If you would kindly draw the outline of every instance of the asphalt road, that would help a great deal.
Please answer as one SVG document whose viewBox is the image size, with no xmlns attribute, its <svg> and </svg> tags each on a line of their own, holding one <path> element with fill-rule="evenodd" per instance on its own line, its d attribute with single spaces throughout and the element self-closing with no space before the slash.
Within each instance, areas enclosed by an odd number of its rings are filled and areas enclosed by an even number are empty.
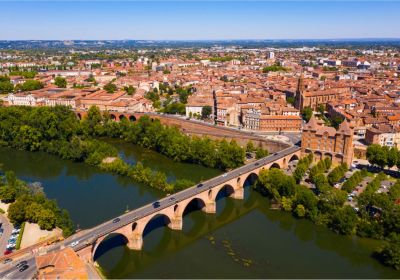
<svg viewBox="0 0 400 280">
<path fill-rule="evenodd" d="M 166 208 L 178 202 L 194 196 L 199 193 L 206 191 L 217 185 L 221 184 L 239 176 L 242 174 L 253 171 L 263 165 L 267 164 L 299 150 L 299 146 L 293 146 L 266 157 L 250 163 L 219 176 L 203 182 L 200 184 L 159 200 L 158 199 L 159 206 L 155 207 L 153 202 L 135 210 L 129 212 L 118 217 L 120 221 L 116 223 L 112 223 L 115 218 L 86 231 L 82 234 L 78 233 L 63 241 L 58 243 L 50 248 L 48 252 L 59 250 L 64 246 L 71 246 L 70 244 L 74 242 L 78 242 L 78 244 L 72 247 L 76 251 L 92 244 L 95 240 L 137 220 Z M 33 275 L 36 270 L 34 256 L 28 259 L 29 269 L 23 272 L 19 272 L 15 266 L 9 265 L 9 268 L 5 271 L 0 273 L 2 279 L 7 278 L 9 279 L 22 278 L 26 279 Z"/>
</svg>

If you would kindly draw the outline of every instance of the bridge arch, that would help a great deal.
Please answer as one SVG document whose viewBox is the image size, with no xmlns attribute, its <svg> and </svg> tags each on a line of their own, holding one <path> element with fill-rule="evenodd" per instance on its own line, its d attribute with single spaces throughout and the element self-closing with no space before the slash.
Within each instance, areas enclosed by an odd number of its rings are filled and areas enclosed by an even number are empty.
<svg viewBox="0 0 400 280">
<path fill-rule="evenodd" d="M 249 173 L 243 183 L 243 187 L 250 186 L 254 184 L 257 180 L 259 176 L 256 172 L 251 172 L 250 175 Z"/>
<path fill-rule="evenodd" d="M 279 164 L 276 162 L 274 162 L 270 167 L 269 169 L 275 168 L 280 169 L 281 168 Z"/>
<path fill-rule="evenodd" d="M 120 246 L 124 246 L 128 244 L 129 240 L 127 236 L 121 233 L 117 232 L 113 232 L 100 239 L 100 240 L 93 245 L 92 250 L 92 259 L 94 262 L 100 257 L 107 252 L 112 249 Z"/>
<path fill-rule="evenodd" d="M 77 117 L 80 121 L 82 119 L 82 115 L 79 113 L 77 113 Z"/>
<path fill-rule="evenodd" d="M 212 201 L 216 201 L 224 197 L 229 197 L 235 193 L 235 188 L 232 186 L 228 184 L 224 184 L 218 188 L 213 190 L 213 197 Z"/>
<path fill-rule="evenodd" d="M 130 115 L 129 117 L 129 121 L 134 122 L 137 120 L 135 116 L 134 115 Z"/>
<path fill-rule="evenodd" d="M 167 215 L 163 213 L 157 213 L 151 217 L 143 226 L 142 234 L 142 238 L 143 238 L 152 231 L 158 228 L 163 227 L 167 225 L 171 224 L 171 218 Z"/>
<path fill-rule="evenodd" d="M 196 210 L 202 210 L 204 209 L 206 205 L 206 201 L 203 199 L 199 197 L 195 197 L 191 199 L 190 199 L 185 202 L 181 203 L 178 207 L 176 212 L 176 216 L 184 218 L 183 217 L 185 214 L 186 216 L 186 214 Z"/>
<path fill-rule="evenodd" d="M 299 158 L 297 154 L 295 154 L 291 156 L 289 160 L 289 162 L 296 161 L 294 160 L 299 160 Z"/>
<path fill-rule="evenodd" d="M 119 121 L 123 121 L 121 120 L 126 119 L 126 116 L 121 114 L 120 116 L 119 114 Z"/>
<path fill-rule="evenodd" d="M 116 121 L 116 117 L 115 114 L 110 114 L 110 119 L 114 121 Z"/>
</svg>

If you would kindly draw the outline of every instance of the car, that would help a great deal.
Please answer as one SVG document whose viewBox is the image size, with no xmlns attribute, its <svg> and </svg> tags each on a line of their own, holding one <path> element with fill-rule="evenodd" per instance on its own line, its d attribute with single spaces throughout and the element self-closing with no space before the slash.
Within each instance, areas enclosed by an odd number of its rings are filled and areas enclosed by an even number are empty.
<svg viewBox="0 0 400 280">
<path fill-rule="evenodd" d="M 153 203 L 153 207 L 156 208 L 160 207 L 160 203 L 161 202 L 157 201 Z"/>
<path fill-rule="evenodd" d="M 227 173 L 226 173 L 222 175 L 222 177 L 226 177 L 227 175 Z"/>
<path fill-rule="evenodd" d="M 203 184 L 201 183 L 197 185 L 197 188 L 199 188 L 203 186 Z"/>
<path fill-rule="evenodd" d="M 20 262 L 16 265 L 16 269 L 17 268 L 21 267 L 27 264 L 27 260 L 26 262 L 25 260 Z"/>
<path fill-rule="evenodd" d="M 71 247 L 73 247 L 79 244 L 79 241 L 75 241 L 71 243 L 68 245 Z"/>
<path fill-rule="evenodd" d="M 3 263 L 4 264 L 6 264 L 12 262 L 12 259 L 8 258 L 4 260 Z M 7 251 L 3 254 L 7 255 L 5 254 Z"/>
<path fill-rule="evenodd" d="M 120 218 L 117 218 L 113 219 L 112 223 L 116 223 L 120 222 Z"/>
<path fill-rule="evenodd" d="M 273 154 L 274 156 L 278 155 L 278 153 L 277 152 Z"/>
<path fill-rule="evenodd" d="M 254 164 L 256 165 L 254 166 L 259 166 L 259 162 L 258 162 Z"/>
<path fill-rule="evenodd" d="M 171 197 L 170 196 L 169 201 L 174 201 L 175 199 L 175 197 Z"/>
<path fill-rule="evenodd" d="M 13 229 L 12 232 L 12 234 L 16 234 L 20 232 L 20 229 Z"/>
<path fill-rule="evenodd" d="M 22 272 L 29 268 L 29 265 L 25 264 L 27 265 L 23 265 L 19 270 L 21 272 Z"/>
</svg>

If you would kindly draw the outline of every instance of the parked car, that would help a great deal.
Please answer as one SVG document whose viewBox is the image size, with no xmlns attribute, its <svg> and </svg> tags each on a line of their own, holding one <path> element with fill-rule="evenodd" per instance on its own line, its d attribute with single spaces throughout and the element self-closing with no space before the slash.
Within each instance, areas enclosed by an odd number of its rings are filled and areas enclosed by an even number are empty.
<svg viewBox="0 0 400 280">
<path fill-rule="evenodd" d="M 12 259 L 8 258 L 4 260 L 3 263 L 4 264 L 6 264 L 12 262 Z M 4 254 L 6 255 L 7 250 L 6 252 L 5 250 Z"/>
<path fill-rule="evenodd" d="M 16 234 L 20 232 L 20 231 L 21 230 L 16 228 L 12 230 L 12 234 Z"/>
</svg>

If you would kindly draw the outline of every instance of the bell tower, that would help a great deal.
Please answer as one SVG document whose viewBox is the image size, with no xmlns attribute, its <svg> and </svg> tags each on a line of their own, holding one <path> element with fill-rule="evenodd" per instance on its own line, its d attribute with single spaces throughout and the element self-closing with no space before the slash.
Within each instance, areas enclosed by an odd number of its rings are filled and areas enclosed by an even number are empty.
<svg viewBox="0 0 400 280">
<path fill-rule="evenodd" d="M 301 73 L 300 78 L 299 76 L 297 88 L 295 96 L 295 108 L 299 109 L 298 110 L 302 111 L 303 107 L 303 96 L 304 88 L 303 73 Z"/>
</svg>

